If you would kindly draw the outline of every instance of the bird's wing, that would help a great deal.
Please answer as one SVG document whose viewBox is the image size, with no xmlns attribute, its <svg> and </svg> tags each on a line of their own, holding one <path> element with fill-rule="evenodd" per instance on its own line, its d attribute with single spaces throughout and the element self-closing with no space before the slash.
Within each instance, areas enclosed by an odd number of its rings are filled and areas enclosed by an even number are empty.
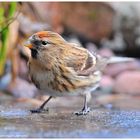
<svg viewBox="0 0 140 140">
<path fill-rule="evenodd" d="M 95 54 L 91 54 L 88 50 L 83 48 L 76 45 L 72 45 L 70 50 L 69 48 L 66 53 L 68 54 L 64 56 L 66 57 L 64 58 L 66 63 L 66 66 L 69 67 L 73 68 L 77 74 L 77 75 L 82 76 L 87 76 L 95 72 L 96 71 L 100 71 L 104 68 L 107 63 L 107 59 L 106 58 L 102 58 L 99 56 Z"/>
<path fill-rule="evenodd" d="M 63 80 L 61 80 L 66 82 L 64 83 L 69 90 L 72 90 L 80 88 L 84 88 L 90 86 L 97 85 L 101 78 L 101 75 L 99 71 L 101 70 L 104 64 L 104 61 L 100 61 L 103 60 L 99 58 L 98 55 L 94 54 L 93 55 L 86 49 L 80 47 L 74 46 L 68 48 L 69 47 L 68 45 L 67 50 L 64 51 L 66 52 L 61 54 L 63 62 L 65 62 L 65 65 L 60 65 L 60 69 L 62 72 L 62 76 L 61 76 Z"/>
<path fill-rule="evenodd" d="M 78 71 L 78 75 L 81 76 L 87 76 L 93 74 L 97 71 L 101 71 L 99 72 L 103 71 L 108 62 L 108 58 L 104 58 L 98 55 L 97 55 L 93 57 L 96 57 L 96 63 L 95 64 L 91 63 L 91 62 L 93 58 L 92 57 L 94 56 L 89 56 L 86 62 L 86 65 L 89 67 L 86 67 L 80 71 Z"/>
</svg>

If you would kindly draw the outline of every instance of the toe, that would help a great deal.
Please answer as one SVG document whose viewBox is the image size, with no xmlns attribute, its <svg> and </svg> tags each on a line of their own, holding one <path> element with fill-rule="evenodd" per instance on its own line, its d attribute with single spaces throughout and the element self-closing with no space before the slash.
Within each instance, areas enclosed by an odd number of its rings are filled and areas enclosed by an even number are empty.
<svg viewBox="0 0 140 140">
<path fill-rule="evenodd" d="M 37 109 L 35 110 L 30 110 L 31 113 L 41 113 L 41 110 Z"/>
<path fill-rule="evenodd" d="M 48 107 L 47 109 L 39 109 L 41 108 L 38 109 L 30 110 L 31 113 L 37 113 L 48 112 L 49 111 Z"/>
<path fill-rule="evenodd" d="M 82 115 L 86 115 L 90 112 L 90 108 L 88 106 L 88 108 L 81 110 L 83 111 L 75 112 L 74 114 L 78 116 Z"/>
</svg>

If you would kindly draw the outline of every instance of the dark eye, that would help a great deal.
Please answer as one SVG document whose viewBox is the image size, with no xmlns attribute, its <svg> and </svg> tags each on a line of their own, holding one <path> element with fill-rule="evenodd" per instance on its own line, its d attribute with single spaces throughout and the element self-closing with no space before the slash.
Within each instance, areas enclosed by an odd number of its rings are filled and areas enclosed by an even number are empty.
<svg viewBox="0 0 140 140">
<path fill-rule="evenodd" d="M 42 45 L 47 45 L 49 43 L 46 41 L 42 41 Z"/>
</svg>

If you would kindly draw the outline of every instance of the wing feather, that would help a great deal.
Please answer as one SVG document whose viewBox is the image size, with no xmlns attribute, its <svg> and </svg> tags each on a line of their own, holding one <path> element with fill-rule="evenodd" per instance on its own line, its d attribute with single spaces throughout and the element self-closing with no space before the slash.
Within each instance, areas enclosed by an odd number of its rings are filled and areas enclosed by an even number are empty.
<svg viewBox="0 0 140 140">
<path fill-rule="evenodd" d="M 108 61 L 108 58 L 104 58 L 96 54 L 91 54 L 87 49 L 77 46 L 79 45 L 74 44 L 74 46 L 72 43 L 71 47 L 73 48 L 67 50 L 67 55 L 64 56 L 69 56 L 64 58 L 66 63 L 66 66 L 69 67 L 73 68 L 79 77 L 80 76 L 88 76 L 92 74 L 97 71 L 102 71 L 106 65 Z"/>
</svg>

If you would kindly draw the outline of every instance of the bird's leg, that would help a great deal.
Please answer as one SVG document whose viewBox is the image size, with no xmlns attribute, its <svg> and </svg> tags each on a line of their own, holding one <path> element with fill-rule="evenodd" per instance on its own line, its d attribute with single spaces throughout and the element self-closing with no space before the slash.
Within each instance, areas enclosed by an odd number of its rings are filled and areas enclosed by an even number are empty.
<svg viewBox="0 0 140 140">
<path fill-rule="evenodd" d="M 75 115 L 79 116 L 82 115 L 87 115 L 90 111 L 90 107 L 88 107 L 89 95 L 91 94 L 86 94 L 84 102 L 84 106 L 82 110 L 78 112 L 75 112 Z"/>
<path fill-rule="evenodd" d="M 43 103 L 39 108 L 33 110 L 29 110 L 32 112 L 30 113 L 41 113 L 42 111 L 48 111 L 48 108 L 45 110 L 44 107 L 49 101 L 49 100 L 53 97 L 51 96 L 44 102 Z"/>
</svg>

